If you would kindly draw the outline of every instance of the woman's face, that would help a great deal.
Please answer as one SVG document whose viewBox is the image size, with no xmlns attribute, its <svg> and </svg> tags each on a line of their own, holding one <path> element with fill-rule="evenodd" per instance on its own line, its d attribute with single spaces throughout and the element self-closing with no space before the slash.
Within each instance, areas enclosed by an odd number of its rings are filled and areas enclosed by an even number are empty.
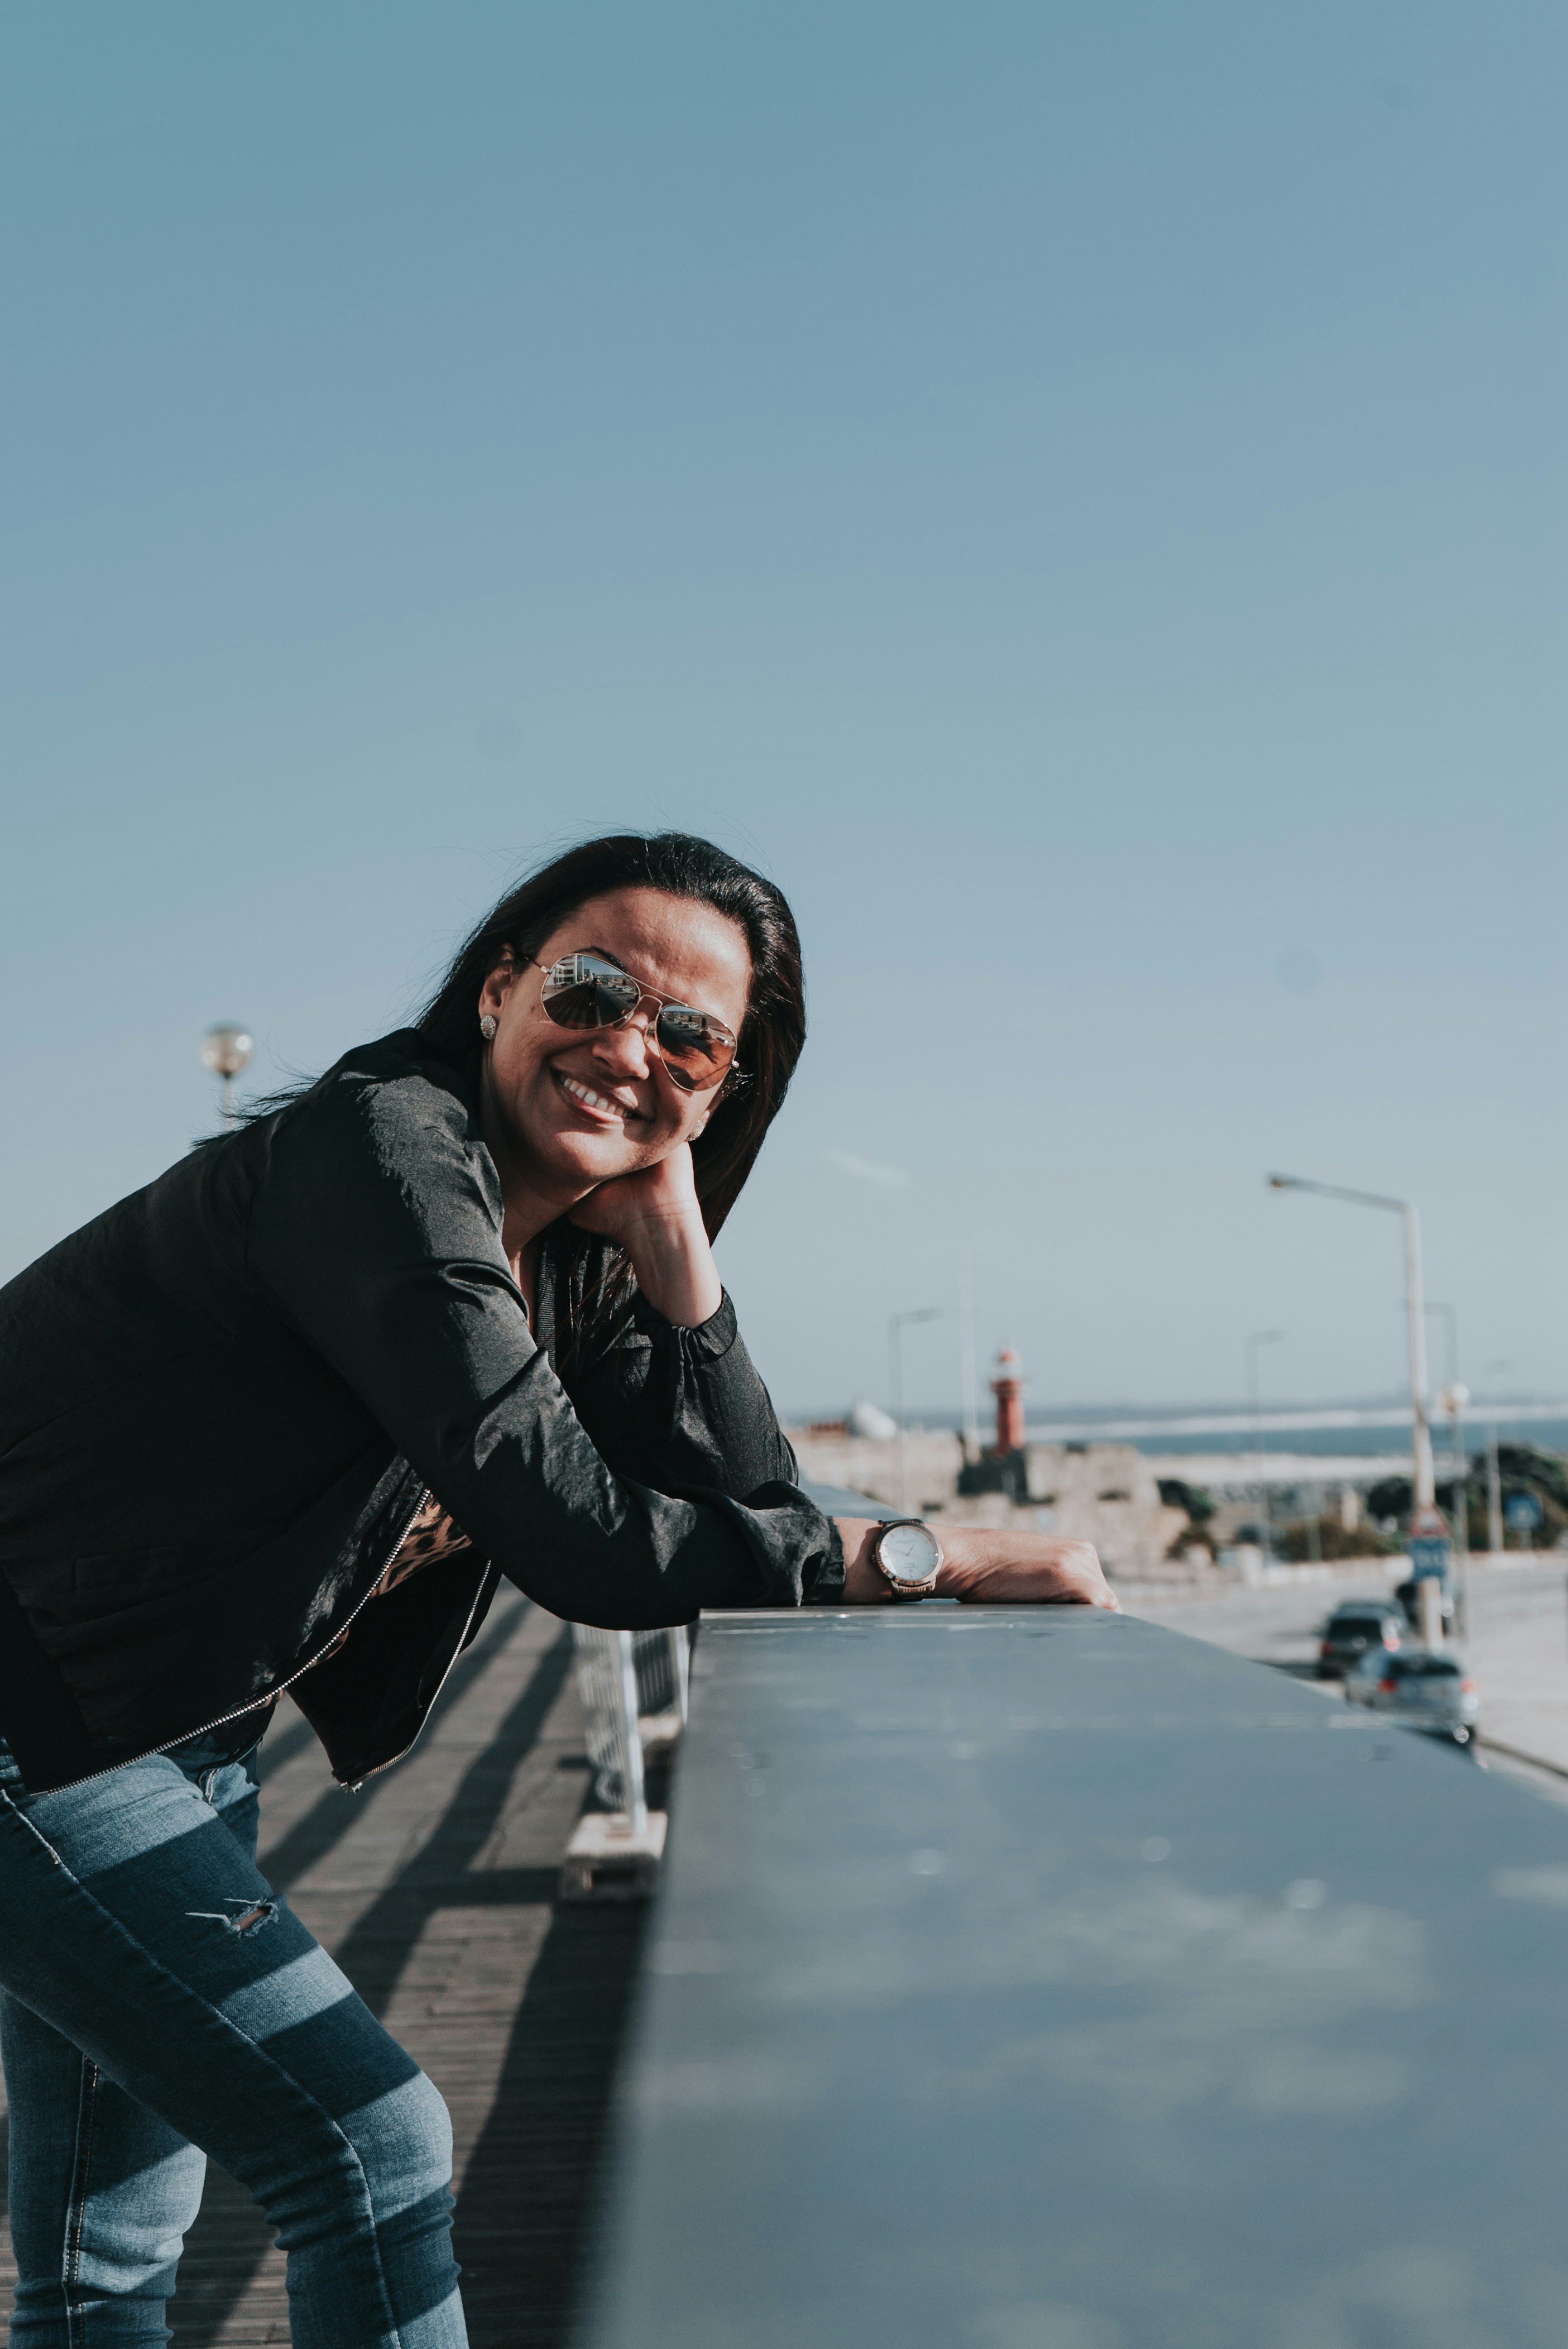
<svg viewBox="0 0 1568 2349">
<path fill-rule="evenodd" d="M 744 932 L 707 905 L 635 886 L 595 896 L 565 920 L 539 950 L 533 965 L 500 967 L 485 982 L 476 1017 L 494 1016 L 498 1030 L 485 1054 L 486 1106 L 500 1130 L 503 1179 L 521 1179 L 565 1206 L 599 1185 L 660 1161 L 702 1129 L 720 1088 L 682 1092 L 649 1048 L 646 1029 L 657 1007 L 644 1003 L 624 1028 L 576 1031 L 553 1024 L 541 1001 L 545 970 L 573 951 L 594 950 L 610 957 L 659 994 L 712 1014 L 738 1036 L 744 1020 L 752 970 Z"/>
</svg>

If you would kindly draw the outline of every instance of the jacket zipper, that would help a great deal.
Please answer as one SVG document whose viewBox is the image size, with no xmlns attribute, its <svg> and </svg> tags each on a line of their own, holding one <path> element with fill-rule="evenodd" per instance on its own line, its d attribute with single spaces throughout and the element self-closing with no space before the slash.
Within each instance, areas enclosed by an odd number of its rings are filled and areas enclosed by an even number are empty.
<svg viewBox="0 0 1568 2349">
<path fill-rule="evenodd" d="M 178 1745 L 210 1733 L 218 1727 L 240 1719 L 246 1713 L 273 1702 L 322 1659 L 319 1654 L 299 1667 L 272 1691 L 266 1698 L 253 1700 L 250 1704 L 233 1709 L 200 1728 L 182 1733 L 179 1738 L 138 1754 L 131 1755 L 108 1768 L 68 1782 L 67 1786 L 50 1791 L 67 1791 L 76 1787 L 96 1783 L 120 1769 L 157 1754 L 168 1753 L 171 1745 Z M 411 1509 L 396 1542 L 371 1583 L 345 1622 L 333 1636 L 334 1642 L 345 1634 L 363 1609 L 377 1594 L 377 1586 L 402 1547 L 414 1522 L 430 1495 L 428 1487 L 422 1489 L 415 1506 Z M 361 1780 L 346 1786 L 348 1791 L 355 1791 L 365 1782 Z M 448 1674 L 443 1673 L 441 1686 Z M 470 1608 L 469 1622 L 473 1615 Z M 347 1782 L 336 1781 L 342 1785 Z"/>
</svg>

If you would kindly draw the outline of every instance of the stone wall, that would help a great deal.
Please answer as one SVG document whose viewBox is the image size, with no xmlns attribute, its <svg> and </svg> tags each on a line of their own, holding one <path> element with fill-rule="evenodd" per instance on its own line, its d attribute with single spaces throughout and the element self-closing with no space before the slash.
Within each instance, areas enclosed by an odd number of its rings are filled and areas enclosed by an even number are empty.
<svg viewBox="0 0 1568 2349">
<path fill-rule="evenodd" d="M 1094 1542 L 1107 1573 L 1130 1575 L 1156 1569 L 1188 1523 L 1185 1511 L 1161 1503 L 1157 1480 L 1145 1456 L 1129 1444 L 1032 1444 L 1026 1447 L 1029 1491 L 1040 1528 Z"/>
<path fill-rule="evenodd" d="M 1027 1445 L 1029 1503 L 1016 1507 L 1005 1495 L 955 1496 L 963 1450 L 955 1434 L 940 1431 L 912 1433 L 906 1437 L 908 1506 L 939 1524 L 1027 1527 L 1094 1542 L 1108 1572 L 1126 1577 L 1158 1573 L 1173 1541 L 1188 1524 L 1184 1512 L 1161 1504 L 1156 1478 L 1145 1456 L 1130 1445 Z M 897 1445 L 892 1442 L 791 1430 L 803 1478 L 862 1492 L 889 1506 L 899 1506 Z"/>
<path fill-rule="evenodd" d="M 890 1507 L 898 1506 L 898 1447 L 894 1441 L 831 1434 L 813 1434 L 799 1428 L 786 1431 L 798 1454 L 802 1476 L 810 1481 L 863 1492 Z M 910 1512 L 923 1515 L 947 1509 L 955 1493 L 962 1452 L 958 1437 L 950 1432 L 908 1433 L 905 1441 Z"/>
</svg>

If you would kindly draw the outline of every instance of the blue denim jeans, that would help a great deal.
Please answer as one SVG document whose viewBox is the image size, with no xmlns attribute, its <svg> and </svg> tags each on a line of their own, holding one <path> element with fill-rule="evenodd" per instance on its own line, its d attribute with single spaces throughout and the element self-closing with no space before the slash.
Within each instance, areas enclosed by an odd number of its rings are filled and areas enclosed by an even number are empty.
<svg viewBox="0 0 1568 2349">
<path fill-rule="evenodd" d="M 0 1743 L 0 2041 L 10 2106 L 10 2201 L 19 2277 L 10 2338 L 14 2349 L 107 2349 L 169 2341 L 165 2310 L 211 2154 L 261 2201 L 287 2251 L 292 2335 L 296 2349 L 462 2349 L 466 2336 L 450 2248 L 451 2130 L 440 2095 L 366 2008 L 337 1967 L 265 1883 L 254 1864 L 258 1799 L 253 1754 L 233 1761 L 232 1733 L 124 1766 L 89 1784 L 29 1796 Z"/>
</svg>

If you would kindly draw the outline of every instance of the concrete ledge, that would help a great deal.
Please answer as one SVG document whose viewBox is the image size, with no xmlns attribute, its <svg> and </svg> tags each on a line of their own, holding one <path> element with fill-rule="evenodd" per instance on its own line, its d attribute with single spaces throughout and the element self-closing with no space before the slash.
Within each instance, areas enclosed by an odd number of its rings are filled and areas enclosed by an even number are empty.
<svg viewBox="0 0 1568 2349">
<path fill-rule="evenodd" d="M 647 1951 L 640 2027 L 624 2076 L 598 2292 L 584 2320 L 585 2349 L 855 2349 L 892 2342 L 903 2349 L 1251 2349 L 1380 2341 L 1396 2310 L 1400 2337 L 1533 2349 L 1562 2333 L 1568 2292 L 1560 2199 L 1568 2146 L 1568 1815 L 1449 1753 L 1203 1642 L 1124 1616 L 928 1607 L 739 1614 L 704 1621 L 667 1867 Z"/>
</svg>

